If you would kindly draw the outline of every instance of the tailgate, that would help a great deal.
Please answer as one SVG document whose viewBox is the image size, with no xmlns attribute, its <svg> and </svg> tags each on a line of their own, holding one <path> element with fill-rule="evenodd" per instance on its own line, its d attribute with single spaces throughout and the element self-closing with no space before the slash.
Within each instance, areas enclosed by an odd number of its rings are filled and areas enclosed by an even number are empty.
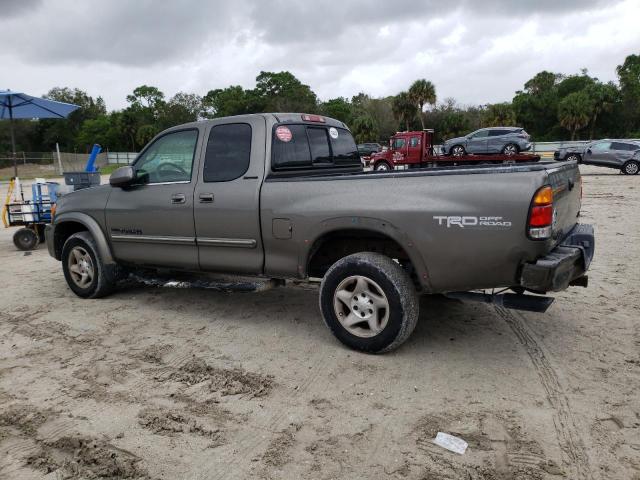
<svg viewBox="0 0 640 480">
<path fill-rule="evenodd" d="M 553 194 L 554 216 L 552 233 L 553 245 L 557 245 L 574 227 L 577 221 L 581 206 L 581 177 L 577 163 L 570 163 L 547 170 L 549 183 L 553 190 Z"/>
</svg>

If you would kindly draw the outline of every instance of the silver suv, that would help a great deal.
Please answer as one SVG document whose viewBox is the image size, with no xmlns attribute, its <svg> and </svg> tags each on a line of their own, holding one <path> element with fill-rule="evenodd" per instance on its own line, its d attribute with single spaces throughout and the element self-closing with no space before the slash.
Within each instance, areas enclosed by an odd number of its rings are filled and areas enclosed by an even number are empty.
<svg viewBox="0 0 640 480">
<path fill-rule="evenodd" d="M 588 143 L 584 145 L 562 148 L 558 149 L 554 154 L 555 160 L 577 161 L 581 163 L 619 169 L 625 174 L 630 175 L 638 174 L 640 167 L 640 142 L 636 141 L 622 140 L 613 140 L 605 139 Z"/>
<path fill-rule="evenodd" d="M 492 127 L 477 130 L 463 137 L 458 137 L 445 141 L 442 152 L 446 155 L 461 156 L 467 154 L 488 154 L 501 153 L 507 155 L 514 155 L 531 148 L 530 137 L 528 133 L 522 128 L 518 127 Z"/>
</svg>

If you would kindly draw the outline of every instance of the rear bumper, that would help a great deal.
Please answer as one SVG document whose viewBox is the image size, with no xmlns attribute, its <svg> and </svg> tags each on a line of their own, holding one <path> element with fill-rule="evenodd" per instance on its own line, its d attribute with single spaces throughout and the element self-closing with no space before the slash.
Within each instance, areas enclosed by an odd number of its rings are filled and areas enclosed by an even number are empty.
<svg viewBox="0 0 640 480">
<path fill-rule="evenodd" d="M 594 254 L 595 240 L 593 226 L 586 224 L 577 224 L 559 245 L 545 256 L 539 259 L 534 263 L 528 263 L 523 266 L 520 281 L 521 286 L 529 290 L 542 293 L 550 291 L 560 291 L 566 289 L 572 282 L 585 275 L 589 267 Z"/>
</svg>

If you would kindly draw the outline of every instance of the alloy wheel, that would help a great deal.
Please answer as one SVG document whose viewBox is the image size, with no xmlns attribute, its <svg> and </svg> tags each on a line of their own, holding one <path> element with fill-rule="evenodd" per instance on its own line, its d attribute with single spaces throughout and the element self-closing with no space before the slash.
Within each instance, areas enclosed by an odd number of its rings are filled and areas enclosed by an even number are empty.
<svg viewBox="0 0 640 480">
<path fill-rule="evenodd" d="M 79 246 L 75 246 L 68 255 L 68 268 L 72 279 L 77 286 L 83 289 L 89 287 L 93 280 L 95 271 L 92 258 L 91 257 L 87 250 Z"/>
<path fill-rule="evenodd" d="M 380 333 L 387 325 L 390 313 L 389 302 L 384 292 L 376 282 L 364 276 L 356 275 L 345 278 L 337 287 L 334 294 L 334 312 L 341 325 L 350 333 L 358 337 L 365 338 L 372 337 Z"/>
</svg>

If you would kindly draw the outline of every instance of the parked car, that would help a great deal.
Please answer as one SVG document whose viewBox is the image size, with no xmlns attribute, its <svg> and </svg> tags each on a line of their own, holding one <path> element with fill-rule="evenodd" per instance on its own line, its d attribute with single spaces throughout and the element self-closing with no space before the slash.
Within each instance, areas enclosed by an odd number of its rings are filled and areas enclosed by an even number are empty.
<svg viewBox="0 0 640 480">
<path fill-rule="evenodd" d="M 279 279 L 322 279 L 319 289 L 320 310 L 328 327 L 339 340 L 350 347 L 369 352 L 382 352 L 396 348 L 408 338 L 418 321 L 419 294 L 440 293 L 515 308 L 544 311 L 554 299 L 525 292 L 561 291 L 574 284 L 586 285 L 586 273 L 594 251 L 593 227 L 576 223 L 581 204 L 581 179 L 577 164 L 560 162 L 415 171 L 400 175 L 394 172 L 363 172 L 353 137 L 343 122 L 316 115 L 279 113 L 236 116 L 180 125 L 158 134 L 131 164 L 112 172 L 109 184 L 76 191 L 59 199 L 53 221 L 45 231 L 48 253 L 60 261 L 68 287 L 81 298 L 97 298 L 109 294 L 128 269 L 176 270 L 196 276 L 214 272 Z M 482 294 L 470 290 L 506 287 L 516 293 Z M 308 305 L 308 315 L 315 315 L 314 305 Z"/>
<path fill-rule="evenodd" d="M 528 133 L 522 128 L 518 127 L 491 127 L 477 130 L 465 136 L 451 139 L 444 142 L 443 147 L 443 151 L 444 155 L 462 156 L 466 154 L 484 154 L 501 153 L 507 155 L 514 155 L 520 152 L 527 151 L 531 148 L 530 137 Z"/>
<path fill-rule="evenodd" d="M 581 163 L 618 169 L 623 173 L 629 175 L 636 175 L 640 170 L 640 142 L 637 141 L 604 139 L 592 142 L 585 145 L 561 148 L 554 152 L 554 160 L 576 161 Z"/>
<path fill-rule="evenodd" d="M 370 156 L 374 153 L 380 152 L 382 150 L 382 146 L 378 143 L 364 143 L 362 144 L 358 144 L 357 147 L 358 151 L 361 156 Z"/>
</svg>

